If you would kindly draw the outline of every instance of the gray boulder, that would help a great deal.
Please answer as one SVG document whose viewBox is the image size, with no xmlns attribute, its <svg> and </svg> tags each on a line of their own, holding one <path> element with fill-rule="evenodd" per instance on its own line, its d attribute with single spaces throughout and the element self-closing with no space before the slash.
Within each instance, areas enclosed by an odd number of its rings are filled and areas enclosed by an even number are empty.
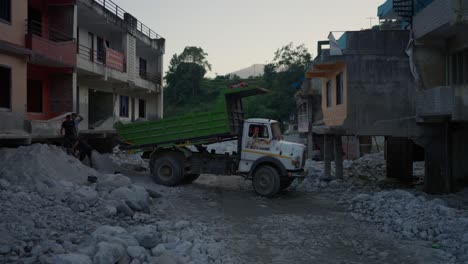
<svg viewBox="0 0 468 264">
<path fill-rule="evenodd" d="M 140 205 L 140 206 L 143 204 L 148 205 L 149 203 L 149 197 L 148 193 L 145 188 L 136 185 L 132 185 L 129 187 L 121 187 L 114 190 L 110 193 L 109 198 L 113 200 L 124 201 L 131 201 L 136 203 Z"/>
<path fill-rule="evenodd" d="M 112 191 L 118 188 L 131 186 L 130 185 L 132 184 L 131 179 L 121 174 L 106 174 L 99 178 L 97 186 L 98 191 Z"/>
<path fill-rule="evenodd" d="M 69 204 L 70 204 L 72 209 L 76 211 L 82 211 L 86 209 L 86 207 L 94 205 L 97 202 L 98 198 L 98 194 L 93 188 L 85 186 L 82 186 L 74 191 L 69 195 L 67 199 Z"/>
<path fill-rule="evenodd" d="M 93 263 L 98 264 L 114 264 L 122 259 L 126 256 L 126 251 L 122 245 L 118 244 L 114 244 L 106 242 L 99 242 L 97 245 L 97 251 L 93 259 Z"/>
<path fill-rule="evenodd" d="M 70 254 L 64 254 L 56 255 L 52 257 L 52 261 L 53 263 L 62 264 L 92 264 L 92 261 L 90 257 L 85 255 L 72 253 Z"/>
<path fill-rule="evenodd" d="M 140 246 L 130 246 L 127 248 L 127 252 L 130 257 L 134 259 L 139 259 L 144 260 L 144 259 L 146 255 L 146 249 Z"/>
<path fill-rule="evenodd" d="M 141 226 L 135 227 L 132 233 L 133 236 L 139 241 L 140 245 L 144 247 L 149 249 L 154 247 L 158 244 L 162 242 L 162 238 L 160 233 L 158 232 L 157 227 L 149 225 L 145 225 L 147 226 Z"/>
<path fill-rule="evenodd" d="M 170 254 L 166 253 L 156 257 L 154 257 L 150 258 L 149 263 L 152 264 L 178 264 L 179 262 L 177 258 Z"/>
</svg>

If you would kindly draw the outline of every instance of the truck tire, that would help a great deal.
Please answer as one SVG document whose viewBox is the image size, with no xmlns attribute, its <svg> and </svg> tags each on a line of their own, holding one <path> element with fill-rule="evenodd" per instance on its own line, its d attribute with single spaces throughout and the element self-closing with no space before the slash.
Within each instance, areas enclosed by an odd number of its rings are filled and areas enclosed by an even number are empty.
<svg viewBox="0 0 468 264">
<path fill-rule="evenodd" d="M 183 181 L 184 177 L 183 172 L 183 161 L 179 159 L 176 155 L 171 155 L 168 153 L 157 158 L 154 163 L 152 172 L 153 176 L 155 182 L 161 185 L 168 186 L 175 186 L 179 184 Z"/>
<path fill-rule="evenodd" d="M 287 188 L 293 183 L 294 179 L 294 178 L 285 177 L 281 177 L 280 191 L 281 190 L 283 190 Z"/>
<path fill-rule="evenodd" d="M 252 181 L 253 187 L 256 193 L 261 196 L 269 198 L 275 196 L 279 192 L 281 185 L 281 181 L 280 176 L 277 170 L 270 166 L 266 165 L 262 165 L 257 169 L 255 170 Z"/>
<path fill-rule="evenodd" d="M 190 174 L 186 174 L 184 178 L 183 183 L 187 184 L 191 184 L 192 183 L 199 178 L 200 174 L 196 174 L 192 173 Z"/>
</svg>

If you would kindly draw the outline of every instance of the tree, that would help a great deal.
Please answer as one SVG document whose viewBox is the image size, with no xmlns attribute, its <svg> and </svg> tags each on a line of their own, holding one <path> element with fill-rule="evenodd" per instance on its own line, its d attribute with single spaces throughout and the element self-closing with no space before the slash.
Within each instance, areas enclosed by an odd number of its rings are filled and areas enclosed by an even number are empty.
<svg viewBox="0 0 468 264">
<path fill-rule="evenodd" d="M 174 54 L 169 63 L 169 69 L 166 75 L 165 99 L 168 105 L 181 104 L 189 103 L 192 97 L 195 101 L 197 97 L 203 96 L 201 86 L 201 82 L 207 72 L 212 69 L 207 59 L 207 53 L 203 51 L 203 49 L 199 47 L 186 47 L 180 55 Z"/>
<path fill-rule="evenodd" d="M 312 57 L 304 45 L 294 46 L 291 42 L 276 51 L 272 63 L 265 65 L 263 79 L 271 93 L 248 101 L 248 105 L 247 113 L 249 117 L 262 117 L 275 119 L 281 122 L 289 120 L 289 115 L 295 111 L 295 101 L 294 94 L 296 91 L 290 86 L 304 76 L 306 70 L 311 61 Z"/>
<path fill-rule="evenodd" d="M 311 61 L 312 58 L 310 54 L 304 44 L 294 47 L 292 42 L 275 51 L 275 57 L 274 55 L 273 64 L 277 70 L 289 70 L 292 68 L 301 68 L 305 70 Z"/>
</svg>

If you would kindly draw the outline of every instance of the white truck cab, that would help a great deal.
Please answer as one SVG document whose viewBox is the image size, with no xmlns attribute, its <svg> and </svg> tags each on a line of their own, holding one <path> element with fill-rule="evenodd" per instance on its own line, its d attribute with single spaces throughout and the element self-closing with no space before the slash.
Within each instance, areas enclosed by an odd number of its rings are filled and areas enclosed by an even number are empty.
<svg viewBox="0 0 468 264">
<path fill-rule="evenodd" d="M 303 177 L 303 169 L 305 161 L 305 145 L 284 141 L 282 136 L 280 127 L 278 122 L 274 120 L 257 118 L 245 120 L 241 142 L 241 152 L 238 172 L 249 174 L 252 178 L 255 191 L 263 196 L 270 196 L 270 193 L 277 193 L 278 190 L 286 188 L 292 183 L 295 178 Z M 272 182 L 277 180 L 273 177 L 279 178 L 279 187 L 274 186 Z"/>
</svg>

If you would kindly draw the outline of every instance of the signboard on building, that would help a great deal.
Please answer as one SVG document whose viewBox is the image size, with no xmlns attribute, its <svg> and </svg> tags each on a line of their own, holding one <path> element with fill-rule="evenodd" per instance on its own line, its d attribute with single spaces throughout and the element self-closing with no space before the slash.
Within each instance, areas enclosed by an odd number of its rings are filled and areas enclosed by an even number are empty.
<svg viewBox="0 0 468 264">
<path fill-rule="evenodd" d="M 106 58 L 106 63 L 107 67 L 123 72 L 124 72 L 124 54 L 121 53 L 108 48 L 107 47 Z"/>
</svg>

